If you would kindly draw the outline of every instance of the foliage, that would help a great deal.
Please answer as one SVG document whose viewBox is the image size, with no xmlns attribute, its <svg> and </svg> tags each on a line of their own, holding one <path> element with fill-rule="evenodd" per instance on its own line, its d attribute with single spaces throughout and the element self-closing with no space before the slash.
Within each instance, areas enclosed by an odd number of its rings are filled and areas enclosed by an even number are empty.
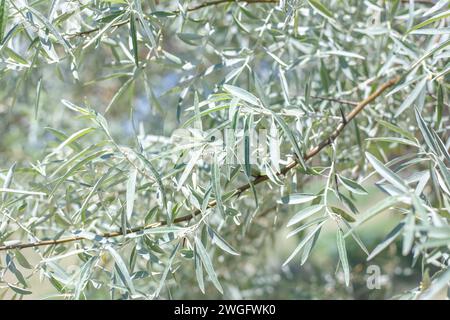
<svg viewBox="0 0 450 320">
<path fill-rule="evenodd" d="M 450 7 L 448 0 L 411 1 L 357 0 L 259 0 L 179 1 L 133 0 L 86 1 L 0 0 L 0 181 L 0 296 L 20 298 L 36 291 L 39 285 L 29 282 L 33 274 L 56 289 L 51 298 L 89 299 L 94 298 L 128 299 L 185 298 L 201 292 L 224 297 L 247 298 L 260 278 L 270 282 L 274 275 L 298 271 L 314 254 L 322 239 L 332 233 L 333 261 L 337 265 L 342 284 L 353 287 L 362 281 L 353 264 L 369 262 L 400 243 L 396 262 L 405 259 L 420 273 L 420 280 L 398 298 L 433 298 L 448 286 L 450 233 L 449 77 Z M 393 228 L 380 242 L 368 244 L 361 230 L 371 230 L 378 218 Z M 285 263 L 266 265 L 268 258 L 282 255 Z M 290 252 L 275 250 L 280 241 Z M 301 286 L 308 279 L 295 277 Z M 320 273 L 320 262 L 312 271 Z M 258 273 L 257 279 L 245 276 Z"/>
</svg>

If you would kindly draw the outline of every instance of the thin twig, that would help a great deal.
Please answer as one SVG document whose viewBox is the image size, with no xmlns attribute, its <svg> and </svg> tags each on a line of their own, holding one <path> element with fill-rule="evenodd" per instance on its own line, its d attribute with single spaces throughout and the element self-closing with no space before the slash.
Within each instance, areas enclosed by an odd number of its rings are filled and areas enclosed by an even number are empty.
<svg viewBox="0 0 450 320">
<path fill-rule="evenodd" d="M 190 12 L 195 11 L 211 6 L 234 2 L 237 3 L 258 4 L 265 3 L 279 3 L 279 0 L 216 0 L 212 1 L 208 1 L 192 7 L 188 7 L 185 12 Z M 99 31 L 101 27 L 97 27 L 92 29 L 70 34 L 67 34 L 68 38 L 81 37 L 86 36 L 92 33 Z M 415 0 L 415 3 L 423 4 L 427 4 L 429 5 L 434 4 L 433 0 Z M 119 27 L 125 25 L 130 21 L 128 19 L 118 22 L 111 27 Z M 179 9 L 171 11 L 172 14 L 177 15 L 182 12 Z M 401 3 L 409 3 L 409 0 L 402 0 Z"/>
<path fill-rule="evenodd" d="M 279 0 L 217 0 L 213 1 L 205 2 L 196 6 L 188 8 L 186 11 L 191 12 L 191 11 L 195 11 L 209 6 L 217 5 L 225 3 L 236 2 L 236 3 L 240 2 L 244 2 L 249 4 L 262 3 L 279 3 Z M 175 11 L 176 12 L 179 10 Z"/>
<path fill-rule="evenodd" d="M 190 12 L 198 10 L 207 7 L 215 5 L 219 5 L 224 3 L 237 2 L 243 2 L 251 4 L 254 3 L 277 3 L 279 0 L 216 0 L 214 1 L 206 2 L 186 9 L 186 12 Z M 101 27 L 97 27 L 92 29 L 78 32 L 66 35 L 69 38 L 82 37 L 87 36 L 92 33 L 100 31 Z M 114 24 L 110 27 L 120 27 L 129 23 L 129 19 L 124 20 Z M 171 11 L 172 14 L 177 15 L 181 13 L 180 9 Z"/>
<path fill-rule="evenodd" d="M 350 105 L 353 106 L 357 106 L 358 104 L 358 102 L 347 100 L 332 98 L 328 97 L 316 96 L 311 95 L 311 98 L 319 100 L 321 100 L 333 102 Z"/>
<path fill-rule="evenodd" d="M 304 155 L 303 159 L 305 162 L 317 155 L 320 151 L 332 143 L 340 134 L 348 123 L 353 119 L 370 103 L 380 96 L 384 91 L 397 83 L 400 77 L 397 76 L 381 85 L 378 89 L 366 98 L 358 103 L 345 117 L 345 118 L 330 135 Z M 0 246 L 0 251 L 15 249 L 22 249 L 26 248 L 59 244 L 87 239 L 80 236 L 74 236 L 60 239 L 50 240 L 45 240 L 32 243 L 5 245 L 7 246 Z M 167 225 L 168 221 L 160 221 L 154 223 L 129 229 L 124 233 L 127 234 L 137 233 L 146 230 L 162 226 Z M 174 224 L 189 221 L 200 214 L 201 214 L 201 210 L 194 210 L 191 214 L 180 217 L 173 221 Z M 294 168 L 301 162 L 297 158 L 286 165 L 277 175 L 281 177 Z M 230 198 L 240 195 L 251 187 L 251 183 L 247 183 L 235 189 Z M 118 231 L 101 234 L 100 237 L 107 238 L 117 237 L 123 235 L 123 231 Z M 268 176 L 259 176 L 253 180 L 252 184 L 257 185 L 268 180 Z M 209 208 L 214 208 L 217 204 L 216 200 L 212 200 L 208 205 Z"/>
</svg>

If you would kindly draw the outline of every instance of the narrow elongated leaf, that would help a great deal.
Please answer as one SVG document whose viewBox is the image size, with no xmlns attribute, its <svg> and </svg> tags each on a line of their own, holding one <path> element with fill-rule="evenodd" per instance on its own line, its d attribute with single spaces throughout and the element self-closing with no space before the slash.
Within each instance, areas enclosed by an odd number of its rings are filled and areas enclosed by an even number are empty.
<svg viewBox="0 0 450 320">
<path fill-rule="evenodd" d="M 196 237 L 195 238 L 195 243 L 197 252 L 205 268 L 205 269 L 214 285 L 220 293 L 223 293 L 223 289 L 219 281 L 215 272 L 210 258 L 207 252 L 200 239 Z"/>
<path fill-rule="evenodd" d="M 323 221 L 314 228 L 300 243 L 295 249 L 292 253 L 286 260 L 283 264 L 283 266 L 287 265 L 300 251 L 308 242 L 321 228 L 326 221 Z"/>
<path fill-rule="evenodd" d="M 435 53 L 443 49 L 449 45 L 450 45 L 450 39 L 449 39 L 436 46 L 431 46 L 433 47 L 429 50 L 411 65 L 401 78 L 403 79 L 410 73 L 425 60 L 429 57 L 433 55 Z"/>
<path fill-rule="evenodd" d="M 391 244 L 392 243 L 393 243 L 402 230 L 404 226 L 404 222 L 402 222 L 397 225 L 386 237 L 380 244 L 375 247 L 375 248 L 368 257 L 367 260 L 368 261 L 372 259 Z"/>
<path fill-rule="evenodd" d="M 442 85 L 440 83 L 438 86 L 437 100 L 436 109 L 436 122 L 435 127 L 438 128 L 439 128 L 442 118 L 444 103 L 444 90 Z"/>
<path fill-rule="evenodd" d="M 95 257 L 91 257 L 86 263 L 84 263 L 80 270 L 76 284 L 74 293 L 74 297 L 76 300 L 80 299 L 82 293 L 91 275 L 91 269 L 95 261 Z"/>
<path fill-rule="evenodd" d="M 129 172 L 129 176 L 127 181 L 126 196 L 126 215 L 128 220 L 131 218 L 133 211 L 136 189 L 137 169 L 134 167 L 132 167 Z"/>
<path fill-rule="evenodd" d="M 319 1 L 317 0 L 308 0 L 308 2 L 315 10 L 317 12 L 323 16 L 327 18 L 333 19 L 333 15 L 331 11 L 324 5 Z"/>
<path fill-rule="evenodd" d="M 343 218 L 345 220 L 349 222 L 355 222 L 356 220 L 354 216 L 348 212 L 337 207 L 331 206 L 330 208 L 332 212 Z"/>
<path fill-rule="evenodd" d="M 197 250 L 194 250 L 195 268 L 197 282 L 202 293 L 204 294 L 205 292 L 204 281 L 203 272 L 203 268 L 202 263 L 199 256 L 196 251 Z"/>
<path fill-rule="evenodd" d="M 144 34 L 148 39 L 149 40 L 152 47 L 155 48 L 156 46 L 156 41 L 154 36 L 150 27 L 151 23 L 147 20 L 145 15 L 142 9 L 141 1 L 137 0 L 134 0 L 135 7 L 137 11 L 139 21 L 143 29 L 144 33 Z M 156 50 L 154 55 L 158 56 L 158 52 Z"/>
<path fill-rule="evenodd" d="M 236 250 L 228 243 L 215 231 L 212 228 L 208 227 L 208 232 L 211 238 L 213 243 L 215 244 L 223 250 L 227 252 L 232 255 L 240 255 L 238 251 Z"/>
<path fill-rule="evenodd" d="M 50 31 L 58 40 L 60 44 L 64 47 L 67 53 L 72 54 L 71 51 L 71 46 L 69 42 L 65 39 L 55 27 L 47 18 L 34 8 L 27 5 L 26 8 L 32 12 L 34 16 L 36 16 Z"/>
<path fill-rule="evenodd" d="M 413 141 L 402 138 L 392 137 L 377 137 L 375 138 L 370 138 L 366 140 L 370 141 L 374 141 L 396 143 L 403 144 L 415 147 L 419 147 L 417 143 Z"/>
<path fill-rule="evenodd" d="M 402 253 L 405 257 L 409 253 L 412 247 L 414 242 L 415 222 L 415 218 L 414 214 L 410 213 L 407 217 L 405 221 L 405 225 L 403 237 L 403 242 Z"/>
<path fill-rule="evenodd" d="M 28 295 L 32 293 L 32 291 L 25 289 L 22 288 L 12 284 L 8 283 L 8 287 L 10 288 L 16 293 L 20 295 Z"/>
<path fill-rule="evenodd" d="M 69 137 L 64 141 L 47 156 L 48 157 L 50 157 L 58 153 L 67 145 L 72 143 L 91 132 L 95 130 L 94 128 L 85 128 L 76 132 Z"/>
<path fill-rule="evenodd" d="M 158 187 L 162 200 L 162 205 L 164 210 L 167 210 L 167 198 L 164 186 L 160 175 L 156 169 L 150 161 L 145 157 L 141 154 L 136 152 L 137 153 L 135 153 L 138 157 L 143 163 L 147 169 L 149 169 L 152 175 L 155 179 L 157 183 Z"/>
<path fill-rule="evenodd" d="M 415 114 L 417 123 L 423 137 L 427 146 L 435 153 L 438 154 L 438 148 L 437 143 L 431 131 L 422 117 L 420 113 L 416 108 L 415 110 Z"/>
<path fill-rule="evenodd" d="M 423 91 L 428 80 L 427 77 L 423 77 L 423 79 L 418 83 L 414 89 L 403 102 L 398 109 L 395 114 L 395 117 L 397 117 L 404 112 L 407 108 L 413 104 L 415 100 L 419 97 L 420 93 Z"/>
<path fill-rule="evenodd" d="M 446 5 L 448 5 L 448 0 L 439 0 L 430 8 L 423 14 L 423 17 L 429 16 L 430 15 L 441 9 Z"/>
<path fill-rule="evenodd" d="M 367 192 L 361 185 L 354 181 L 350 179 L 348 179 L 342 176 L 338 175 L 338 178 L 339 180 L 344 186 L 346 188 L 350 191 L 356 194 L 365 195 L 367 194 Z"/>
<path fill-rule="evenodd" d="M 277 173 L 280 172 L 280 165 L 279 167 L 280 159 L 280 143 L 278 135 L 278 131 L 276 126 L 274 120 L 272 119 L 270 127 L 269 138 L 269 148 L 271 164 L 273 168 Z"/>
<path fill-rule="evenodd" d="M 110 101 L 104 112 L 105 114 L 108 113 L 111 108 L 114 104 L 127 90 L 131 85 L 132 84 L 134 83 L 135 77 L 131 77 L 126 81 L 125 81 L 121 87 L 119 89 L 114 95 L 112 99 Z"/>
<path fill-rule="evenodd" d="M 27 195 L 44 196 L 46 196 L 46 193 L 41 192 L 29 191 L 24 190 L 20 190 L 5 188 L 0 188 L 0 193 L 11 193 Z"/>
<path fill-rule="evenodd" d="M 158 297 L 161 290 L 164 284 L 166 279 L 169 272 L 172 267 L 173 262 L 180 245 L 180 242 L 178 242 L 174 249 L 172 251 L 170 256 L 159 283 L 159 285 L 156 291 L 155 292 L 155 297 Z"/>
<path fill-rule="evenodd" d="M 84 220 L 85 222 L 85 212 L 88 206 L 90 199 L 94 196 L 95 192 L 99 189 L 100 185 L 107 179 L 112 171 L 110 168 L 107 173 L 101 176 L 97 181 L 89 193 L 84 200 L 82 205 L 79 211 L 83 222 Z"/>
<path fill-rule="evenodd" d="M 58 181 L 53 188 L 52 193 L 51 191 L 50 196 L 53 196 L 59 186 L 68 178 L 75 173 L 75 172 L 86 164 L 101 156 L 106 153 L 106 150 L 101 150 L 101 151 L 93 153 L 86 157 L 81 160 L 71 167 L 70 168 L 61 178 L 58 178 Z M 71 159 L 64 165 L 59 168 L 65 167 L 71 164 L 75 161 L 77 160 L 91 149 L 92 148 L 87 148 L 76 155 Z"/>
<path fill-rule="evenodd" d="M 6 0 L 0 0 L 0 43 L 2 43 L 3 39 L 4 32 L 6 24 L 6 17 L 7 19 L 6 10 Z"/>
<path fill-rule="evenodd" d="M 366 156 L 369 161 L 377 172 L 384 178 L 391 183 L 396 187 L 401 190 L 405 192 L 409 191 L 408 190 L 408 187 L 404 181 L 397 175 L 391 170 L 387 168 L 387 167 L 371 154 L 367 152 L 366 151 Z"/>
<path fill-rule="evenodd" d="M 289 238 L 310 227 L 317 224 L 322 222 L 328 219 L 328 216 L 323 216 L 318 218 L 317 218 L 310 221 L 304 224 L 292 231 L 287 234 L 286 238 Z"/>
<path fill-rule="evenodd" d="M 13 163 L 13 164 L 9 169 L 3 184 L 3 189 L 7 189 L 10 188 L 11 184 L 12 184 L 14 172 L 16 167 L 16 163 Z M 8 194 L 8 192 L 4 192 L 2 195 L 1 199 L 3 203 L 6 199 Z"/>
<path fill-rule="evenodd" d="M 450 280 L 450 268 L 447 268 L 439 274 L 439 276 L 432 282 L 427 290 L 421 294 L 420 299 L 422 300 L 426 300 L 433 299 L 437 293 L 438 293 L 443 289 L 448 286 L 448 284 Z"/>
<path fill-rule="evenodd" d="M 300 193 L 294 193 L 287 196 L 282 197 L 278 202 L 278 203 L 285 204 L 289 204 L 289 205 L 305 203 L 313 200 L 317 198 L 317 195 L 312 194 Z"/>
<path fill-rule="evenodd" d="M 366 211 L 361 215 L 359 220 L 353 225 L 354 228 L 360 225 L 386 210 L 387 210 L 399 202 L 399 198 L 395 197 L 388 197 L 378 202 L 372 207 Z"/>
<path fill-rule="evenodd" d="M 321 229 L 319 229 L 319 231 L 315 233 L 313 237 L 307 242 L 302 251 L 301 259 L 300 261 L 300 265 L 304 265 L 309 257 L 311 252 L 313 248 L 317 242 L 318 238 L 319 238 Z"/>
<path fill-rule="evenodd" d="M 113 247 L 109 246 L 107 248 L 114 260 L 117 267 L 116 269 L 118 272 L 119 276 L 124 284 L 129 290 L 132 295 L 135 294 L 135 289 L 130 275 L 127 267 L 121 256 L 119 254 Z"/>
<path fill-rule="evenodd" d="M 117 16 L 103 27 L 100 31 L 85 44 L 84 43 L 83 49 L 86 49 L 99 39 L 100 39 L 101 36 L 110 29 L 112 25 L 113 25 L 121 19 L 122 19 L 123 15 L 119 15 Z"/>
<path fill-rule="evenodd" d="M 450 10 L 447 10 L 447 11 L 440 13 L 418 24 L 413 27 L 406 32 L 406 34 L 408 34 L 415 30 L 419 29 L 430 24 L 440 20 L 443 19 L 444 19 L 450 16 Z"/>
<path fill-rule="evenodd" d="M 27 269 L 32 269 L 33 267 L 28 261 L 22 253 L 18 250 L 16 250 L 15 253 L 15 257 L 18 263 L 23 267 Z"/>
<path fill-rule="evenodd" d="M 192 153 L 191 158 L 187 164 L 178 182 L 178 184 L 177 191 L 181 190 L 181 189 L 184 184 L 184 183 L 189 176 L 192 170 L 196 164 L 197 164 L 198 160 L 202 154 L 204 149 L 202 148 Z"/>
<path fill-rule="evenodd" d="M 222 216 L 225 217 L 225 211 L 222 199 L 222 190 L 220 184 L 220 170 L 218 165 L 218 161 L 216 155 L 214 155 L 214 157 L 212 169 L 212 185 L 215 197 L 217 203 L 217 207 Z"/>
<path fill-rule="evenodd" d="M 241 88 L 234 86 L 226 84 L 222 85 L 226 91 L 227 91 L 234 96 L 253 105 L 258 106 L 260 105 L 260 102 L 258 98 L 249 92 Z"/>
<path fill-rule="evenodd" d="M 304 169 L 306 169 L 306 164 L 304 161 L 303 157 L 303 153 L 297 141 L 292 132 L 282 117 L 278 116 L 275 112 L 272 112 L 273 117 L 280 126 L 290 142 L 293 148 L 298 160 Z"/>
<path fill-rule="evenodd" d="M 350 270 L 348 261 L 346 248 L 345 243 L 345 241 L 342 230 L 339 229 L 337 233 L 337 246 L 340 260 L 344 273 L 344 277 L 346 285 L 349 286 L 350 278 Z"/>
<path fill-rule="evenodd" d="M 38 83 L 36 89 L 35 107 L 35 119 L 37 119 L 38 118 L 39 108 L 41 92 L 41 87 L 42 81 L 41 77 L 38 81 Z"/>
<path fill-rule="evenodd" d="M 366 253 L 367 257 L 369 254 L 369 253 L 366 247 L 361 239 L 357 233 L 352 227 L 346 220 L 342 220 L 349 230 L 349 232 L 344 235 L 344 238 L 346 238 L 349 233 L 355 241 L 360 247 L 364 253 Z"/>
<path fill-rule="evenodd" d="M 294 215 L 288 222 L 287 227 L 291 226 L 304 220 L 323 209 L 323 205 L 312 205 L 301 210 Z"/>
<path fill-rule="evenodd" d="M 136 66 L 140 66 L 139 65 L 138 44 L 136 26 L 136 20 L 134 12 L 131 12 L 130 15 L 130 34 L 132 41 L 132 49 Z"/>
<path fill-rule="evenodd" d="M 8 269 L 11 273 L 13 273 L 16 278 L 24 287 L 28 287 L 28 285 L 22 273 L 16 267 L 11 255 L 7 253 L 6 258 L 6 265 Z"/>
<path fill-rule="evenodd" d="M 389 122 L 379 119 L 377 122 L 388 129 L 400 134 L 401 135 L 410 140 L 414 141 L 415 139 L 414 135 L 408 131 L 393 124 Z"/>
</svg>

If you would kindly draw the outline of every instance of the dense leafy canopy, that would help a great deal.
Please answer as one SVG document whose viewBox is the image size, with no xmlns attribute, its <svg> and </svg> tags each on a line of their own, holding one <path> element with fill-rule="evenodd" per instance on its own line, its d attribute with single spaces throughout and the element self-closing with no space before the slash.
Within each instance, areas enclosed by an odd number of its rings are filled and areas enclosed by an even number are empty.
<svg viewBox="0 0 450 320">
<path fill-rule="evenodd" d="M 281 267 L 297 271 L 313 254 L 322 237 L 332 234 L 333 260 L 345 286 L 352 286 L 358 275 L 348 248 L 357 245 L 361 262 L 374 259 L 398 242 L 411 267 L 419 270 L 420 280 L 400 296 L 406 298 L 433 298 L 446 287 L 450 278 L 449 260 L 450 234 L 450 163 L 449 106 L 450 6 L 448 0 L 411 1 L 357 0 L 235 0 L 202 1 L 110 0 L 0 0 L 0 297 L 23 297 L 39 289 L 33 275 L 54 287 L 50 297 L 123 299 L 189 297 L 205 292 L 230 298 L 256 297 L 262 281 L 267 288 Z M 362 235 L 380 215 L 393 228 L 382 241 L 367 246 Z M 274 249 L 280 235 L 290 251 Z M 269 257 L 281 257 L 284 261 L 269 265 Z"/>
</svg>

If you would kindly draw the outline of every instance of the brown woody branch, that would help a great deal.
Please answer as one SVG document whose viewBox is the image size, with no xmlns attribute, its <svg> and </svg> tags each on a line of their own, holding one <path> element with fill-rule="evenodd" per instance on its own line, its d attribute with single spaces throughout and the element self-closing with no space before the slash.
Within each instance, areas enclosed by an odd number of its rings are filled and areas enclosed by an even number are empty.
<svg viewBox="0 0 450 320">
<path fill-rule="evenodd" d="M 202 9 L 211 6 L 234 2 L 237 3 L 258 4 L 259 3 L 279 3 L 279 0 L 214 0 L 212 1 L 208 1 L 192 7 L 188 7 L 185 11 L 190 12 Z M 101 27 L 97 27 L 92 29 L 71 34 L 68 35 L 68 38 L 70 38 L 86 36 L 92 33 L 99 31 Z M 125 25 L 129 23 L 129 19 L 122 21 L 118 22 L 112 25 L 112 27 L 119 27 Z M 429 4 L 434 4 L 434 0 L 414 0 L 415 3 L 426 4 L 431 5 Z M 180 14 L 181 10 L 175 10 L 171 12 L 176 15 Z M 409 3 L 409 0 L 401 0 L 402 3 Z"/>
<path fill-rule="evenodd" d="M 344 118 L 332 133 L 320 143 L 304 155 L 303 160 L 306 162 L 315 156 L 323 149 L 331 144 L 341 133 L 349 122 L 355 118 L 368 104 L 372 102 L 386 90 L 394 85 L 400 80 L 398 76 L 381 85 L 379 88 L 366 98 L 358 103 Z M 32 243 L 17 244 L 0 246 L 0 251 L 15 249 L 20 249 L 43 246 L 53 245 L 89 239 L 77 236 L 51 240 L 45 240 Z M 146 230 L 162 226 L 167 225 L 168 221 L 160 221 L 154 223 L 133 228 L 126 230 L 125 234 L 137 233 Z M 173 224 L 189 221 L 200 214 L 201 210 L 196 210 L 191 214 L 174 219 Z M 277 175 L 282 176 L 294 168 L 299 164 L 299 160 L 295 159 L 285 166 Z M 240 195 L 251 187 L 250 182 L 235 189 L 230 198 Z M 118 237 L 124 234 L 122 231 L 116 231 L 114 232 L 104 233 L 99 236 L 106 238 Z M 252 184 L 257 185 L 268 180 L 268 176 L 259 176 L 253 180 Z M 208 205 L 209 208 L 214 208 L 217 204 L 216 200 L 212 200 Z"/>
<path fill-rule="evenodd" d="M 216 0 L 212 1 L 209 1 L 187 9 L 187 11 L 193 11 L 201 9 L 209 6 L 223 4 L 223 3 L 238 2 L 244 2 L 249 4 L 260 3 L 278 3 L 281 1 L 277 0 Z M 434 4 L 434 0 L 414 0 L 415 3 L 426 4 Z M 409 0 L 401 0 L 402 3 L 409 3 Z"/>
</svg>

